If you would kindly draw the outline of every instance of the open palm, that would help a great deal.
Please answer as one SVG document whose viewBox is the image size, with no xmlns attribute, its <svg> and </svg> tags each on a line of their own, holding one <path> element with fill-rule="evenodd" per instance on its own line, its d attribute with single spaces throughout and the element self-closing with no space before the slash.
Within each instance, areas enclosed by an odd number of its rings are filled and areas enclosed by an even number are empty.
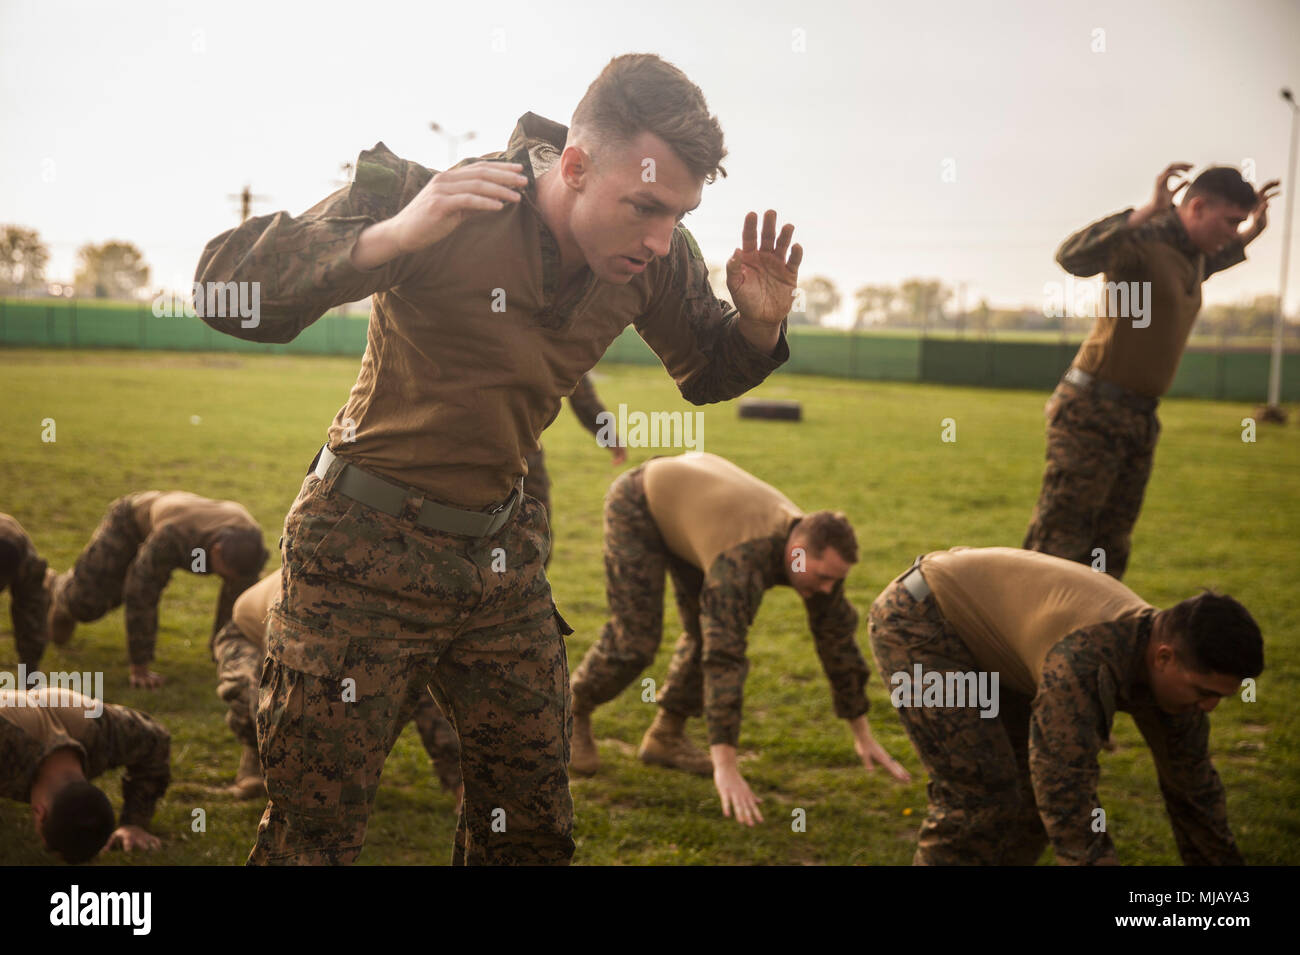
<svg viewBox="0 0 1300 955">
<path fill-rule="evenodd" d="M 798 244 L 790 245 L 794 226 L 787 223 L 777 236 L 777 214 L 773 209 L 765 212 L 760 243 L 757 213 L 751 212 L 746 216 L 742 232 L 742 248 L 736 249 L 726 266 L 727 284 L 737 310 L 748 320 L 774 325 L 779 324 L 791 311 L 798 278 L 798 268 L 802 258 L 802 247 Z"/>
</svg>

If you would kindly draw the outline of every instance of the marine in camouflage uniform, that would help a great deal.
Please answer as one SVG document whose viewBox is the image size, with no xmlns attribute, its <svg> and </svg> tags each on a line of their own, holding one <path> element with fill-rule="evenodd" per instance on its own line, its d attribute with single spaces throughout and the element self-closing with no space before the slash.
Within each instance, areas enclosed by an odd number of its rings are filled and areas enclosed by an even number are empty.
<svg viewBox="0 0 1300 955">
<path fill-rule="evenodd" d="M 583 426 L 598 438 L 602 426 L 598 417 L 607 412 L 594 387 L 590 374 L 585 374 L 569 397 L 569 406 Z M 546 468 L 544 448 L 539 443 L 536 449 L 526 455 L 527 474 L 524 479 L 523 492 L 541 501 L 545 509 L 554 539 L 553 515 L 550 502 L 550 479 Z M 616 437 L 611 443 L 611 450 L 615 457 L 615 464 L 625 461 L 625 450 L 617 446 Z M 550 554 L 546 561 L 549 568 Z"/>
<path fill-rule="evenodd" d="M 236 602 L 232 620 L 212 639 L 211 652 L 217 667 L 218 680 L 217 695 L 227 704 L 226 723 L 245 748 L 234 788 L 238 794 L 246 797 L 265 793 L 257 751 L 256 716 L 259 686 L 265 655 L 266 611 L 272 598 L 280 592 L 281 576 L 278 570 L 244 592 Z M 414 719 L 423 746 L 431 759 L 443 790 L 456 791 L 460 787 L 459 746 L 455 733 L 428 692 L 413 682 L 409 690 L 397 723 L 397 735 Z"/>
<path fill-rule="evenodd" d="M 212 628 L 213 636 L 229 621 L 236 598 L 255 582 L 267 556 L 258 524 L 241 505 L 227 501 L 215 501 L 185 492 L 146 491 L 116 499 L 72 569 L 62 574 L 55 582 L 50 616 L 52 640 L 66 643 L 76 622 L 95 621 L 119 605 L 125 605 L 127 649 L 133 670 L 146 668 L 154 658 L 158 625 L 158 604 L 172 573 L 178 569 L 193 573 L 217 572 L 222 581 Z M 240 559 L 231 566 L 221 565 L 221 553 L 232 534 L 238 537 Z"/>
<path fill-rule="evenodd" d="M 1145 655 L 1157 610 L 1108 577 L 1057 558 L 1008 548 L 958 549 L 926 555 L 881 593 L 870 608 L 870 638 L 880 673 L 896 687 L 893 698 L 908 735 L 929 774 L 927 815 L 920 830 L 914 865 L 1034 865 L 1050 841 L 1059 864 L 1114 864 L 1117 859 L 1098 795 L 1098 754 L 1109 737 L 1116 711 L 1130 713 L 1151 750 L 1179 851 L 1186 865 L 1241 864 L 1242 860 L 1227 822 L 1225 793 L 1208 751 L 1209 720 L 1203 708 L 1172 714 L 1159 707 L 1150 687 Z M 987 718 L 973 702 L 919 705 L 898 693 L 901 678 L 913 680 L 918 665 L 924 674 L 1000 673 L 995 716 Z M 1035 642 L 1021 657 L 1005 648 Z M 959 553 L 964 563 L 954 569 L 949 561 Z"/>
<path fill-rule="evenodd" d="M 45 759 L 58 750 L 71 749 L 79 756 L 86 779 L 92 780 L 113 768 L 126 767 L 122 780 L 123 803 L 118 825 L 146 828 L 170 781 L 170 737 L 168 731 L 151 716 L 125 706 L 107 703 L 56 687 L 21 691 L 0 689 L 0 796 L 22 802 L 30 802 L 32 786 Z M 16 695 L 21 692 L 24 697 L 21 707 Z"/>
<path fill-rule="evenodd" d="M 604 544 L 609 620 L 573 675 L 574 712 L 581 718 L 622 691 L 652 663 L 661 641 L 665 574 L 672 578 L 682 630 L 658 698 L 659 713 L 638 754 L 643 760 L 705 774 L 713 773 L 709 756 L 688 746 L 680 730 L 687 718 L 706 715 L 709 743 L 735 747 L 739 741 L 744 681 L 748 673 L 747 635 L 766 591 L 780 585 L 793 586 L 786 564 L 787 547 L 804 516 L 783 494 L 725 460 L 709 453 L 656 458 L 621 475 L 611 486 L 604 505 Z M 830 683 L 835 715 L 851 722 L 866 717 L 868 670 L 855 640 L 859 615 L 845 596 L 842 578 L 816 592 L 801 593 L 817 653 Z M 574 770 L 592 773 L 598 764 L 593 750 L 580 758 L 576 741 Z"/>
<path fill-rule="evenodd" d="M 1210 276 L 1245 260 L 1244 247 L 1255 235 L 1236 238 L 1211 255 L 1195 246 L 1173 205 L 1134 226 L 1129 224 L 1132 208 L 1097 221 L 1067 238 L 1055 258 L 1069 274 L 1086 278 L 1102 271 L 1106 283 L 1116 283 L 1114 293 L 1105 285 L 1098 301 L 1098 319 L 1045 408 L 1047 431 L 1046 463 L 1040 494 L 1022 546 L 1096 567 L 1121 580 L 1131 552 L 1131 535 L 1140 512 L 1161 428 L 1156 412 L 1159 399 L 1171 385 L 1201 304 L 1201 284 Z M 1138 290 L 1145 289 L 1146 317 L 1136 318 Z"/>
<path fill-rule="evenodd" d="M 565 146 L 566 127 L 526 113 L 503 153 L 487 157 L 523 165 L 522 201 L 465 218 L 446 239 L 363 272 L 352 264 L 352 251 L 369 225 L 389 221 L 429 183 L 435 172 L 395 156 L 381 144 L 359 156 L 354 182 L 295 219 L 284 213 L 252 219 L 208 243 L 195 278 L 202 283 L 261 282 L 261 314 L 254 328 L 205 308 L 203 319 L 219 331 L 257 341 L 288 341 L 332 306 L 373 294 L 368 346 L 357 383 L 287 518 L 282 543 L 284 593 L 272 609 L 257 717 L 259 747 L 270 798 L 249 863 L 351 863 L 361 850 L 369 808 L 411 684 L 430 686 L 460 739 L 465 792 L 453 862 L 508 864 L 567 863 L 572 854 L 572 807 L 567 774 L 571 720 L 564 624 L 555 607 L 543 567 L 551 542 L 544 506 L 518 491 L 526 456 L 578 382 L 629 323 L 660 356 L 686 399 L 696 404 L 729 399 L 751 388 L 788 357 L 782 317 L 759 311 L 742 319 L 709 291 L 706 265 L 683 228 L 672 230 L 670 250 L 624 284 L 599 282 L 589 270 L 564 284 L 559 245 L 537 203 L 537 181 Z M 760 350 L 749 340 L 757 321 L 772 332 L 774 351 Z M 772 253 L 775 230 L 765 223 L 761 257 Z M 766 292 L 786 305 L 792 285 Z"/>
<path fill-rule="evenodd" d="M 14 639 L 19 661 L 29 669 L 37 668 L 48 640 L 48 613 L 51 588 L 55 575 L 38 553 L 31 539 L 16 519 L 0 512 L 0 592 L 8 588 L 10 595 L 10 611 Z"/>
</svg>

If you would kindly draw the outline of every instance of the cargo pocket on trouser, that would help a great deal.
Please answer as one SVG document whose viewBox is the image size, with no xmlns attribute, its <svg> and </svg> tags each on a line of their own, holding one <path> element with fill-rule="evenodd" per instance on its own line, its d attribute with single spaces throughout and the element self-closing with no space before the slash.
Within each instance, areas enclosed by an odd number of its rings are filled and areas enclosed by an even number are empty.
<svg viewBox="0 0 1300 955">
<path fill-rule="evenodd" d="M 344 791 L 364 763 L 361 752 L 350 756 L 347 747 L 351 718 L 340 678 L 348 646 L 348 637 L 313 631 L 277 612 L 272 615 L 267 636 L 267 655 L 260 686 L 257 714 L 258 740 L 269 797 L 292 819 L 296 816 L 329 826 L 329 841 L 346 845 L 356 835 L 345 830 L 345 818 L 349 813 Z M 360 831 L 364 834 L 364 811 Z"/>
</svg>

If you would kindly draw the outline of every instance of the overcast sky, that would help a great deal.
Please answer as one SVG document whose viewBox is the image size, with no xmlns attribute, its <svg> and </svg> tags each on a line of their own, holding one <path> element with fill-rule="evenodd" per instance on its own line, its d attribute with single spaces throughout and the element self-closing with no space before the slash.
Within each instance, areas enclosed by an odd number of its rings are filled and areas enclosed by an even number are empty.
<svg viewBox="0 0 1300 955">
<path fill-rule="evenodd" d="M 1045 283 L 1062 279 L 1052 254 L 1066 234 L 1105 214 L 1146 201 L 1157 173 L 1169 162 L 1254 164 L 1259 182 L 1284 175 L 1291 117 L 1278 89 L 1300 87 L 1300 3 L 1295 0 L 1132 0 L 1125 2 L 1018 0 L 907 2 L 746 2 L 743 7 L 671 0 L 627 4 L 554 2 L 422 3 L 410 2 L 59 2 L 0 0 L 0 221 L 36 228 L 51 248 L 50 278 L 70 278 L 80 244 L 124 238 L 144 249 L 155 287 L 186 287 L 205 242 L 238 222 L 236 192 L 247 182 L 260 197 L 253 212 L 302 211 L 336 188 L 341 165 L 380 139 L 399 155 L 443 169 L 449 150 L 428 124 L 478 134 L 459 156 L 501 149 L 520 114 L 530 110 L 564 123 L 589 83 L 613 55 L 654 51 L 678 65 L 700 86 L 727 134 L 729 176 L 705 188 L 703 205 L 686 220 L 710 261 L 723 262 L 737 244 L 745 211 L 775 207 L 806 248 L 802 275 L 827 274 L 846 297 L 860 285 L 929 275 L 965 287 L 969 303 L 1041 304 Z M 1210 279 L 1206 303 L 1237 301 L 1277 290 L 1285 192 L 1244 264 Z M 1292 244 L 1289 309 L 1300 310 L 1300 238 Z"/>
</svg>

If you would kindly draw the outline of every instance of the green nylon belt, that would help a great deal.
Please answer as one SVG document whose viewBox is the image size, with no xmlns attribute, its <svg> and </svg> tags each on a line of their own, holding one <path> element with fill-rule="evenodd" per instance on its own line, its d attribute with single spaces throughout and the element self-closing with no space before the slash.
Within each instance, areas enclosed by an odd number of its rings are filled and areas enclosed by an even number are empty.
<svg viewBox="0 0 1300 955">
<path fill-rule="evenodd" d="M 490 536 L 507 523 L 522 495 L 521 486 L 517 485 L 505 502 L 489 512 L 468 511 L 425 500 L 415 521 L 418 526 L 470 537 Z M 406 499 L 415 493 L 369 473 L 356 465 L 344 462 L 333 488 L 347 497 L 395 517 L 401 515 Z M 327 446 L 322 449 L 314 474 L 323 480 L 337 456 Z"/>
</svg>

